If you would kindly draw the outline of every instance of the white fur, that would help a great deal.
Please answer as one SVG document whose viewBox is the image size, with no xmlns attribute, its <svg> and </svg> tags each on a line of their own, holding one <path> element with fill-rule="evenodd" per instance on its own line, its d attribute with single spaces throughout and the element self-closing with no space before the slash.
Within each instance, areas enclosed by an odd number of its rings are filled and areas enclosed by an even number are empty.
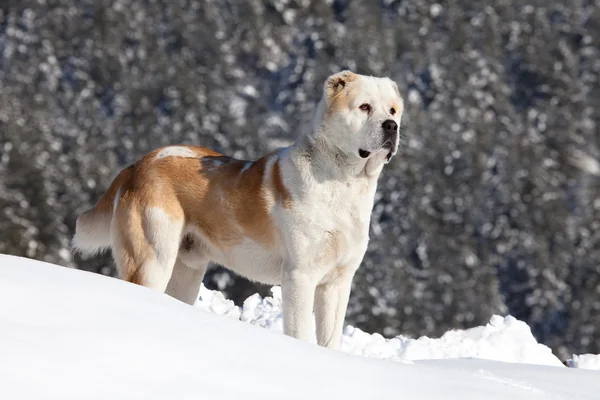
<svg viewBox="0 0 600 400">
<path fill-rule="evenodd" d="M 72 238 L 71 245 L 72 249 L 83 254 L 89 255 L 93 255 L 107 249 L 111 246 L 110 232 L 112 214 L 95 213 L 91 209 L 78 217 L 76 224 L 76 230 L 77 234 Z M 120 194 L 120 188 L 115 197 L 113 204 L 113 213 L 117 205 Z"/>
<path fill-rule="evenodd" d="M 284 330 L 286 334 L 301 338 L 310 336 L 310 322 L 314 305 L 317 320 L 317 338 L 319 345 L 338 348 L 353 275 L 361 262 L 367 247 L 370 216 L 373 203 L 377 177 L 358 176 L 335 177 L 340 171 L 330 170 L 332 175 L 327 177 L 327 169 L 316 175 L 310 166 L 295 158 L 297 149 L 292 148 L 289 154 L 282 158 L 282 173 L 295 198 L 302 198 L 291 211 L 281 209 L 276 214 L 277 225 L 284 231 L 288 250 L 287 259 L 284 263 L 282 285 L 284 312 L 295 317 L 284 319 Z M 343 245 L 342 252 L 327 264 L 321 261 L 323 249 L 327 248 L 330 234 L 334 234 Z"/>
<path fill-rule="evenodd" d="M 359 76 L 359 93 L 350 100 L 348 108 L 341 108 L 327 118 L 316 122 L 316 129 L 302 137 L 294 144 L 279 154 L 284 183 L 292 192 L 293 206 L 291 210 L 276 208 L 274 218 L 284 237 L 286 250 L 282 265 L 282 290 L 284 314 L 284 333 L 305 340 L 311 336 L 310 328 L 313 308 L 315 312 L 318 345 L 339 348 L 352 279 L 363 258 L 367 248 L 370 218 L 379 175 L 390 151 L 382 148 L 383 142 L 382 122 L 392 118 L 399 126 L 402 113 L 402 100 L 389 79 Z M 333 235 L 340 244 L 340 251 L 334 259 L 324 262 L 323 251 L 327 248 Z M 328 102 L 325 97 L 317 112 L 317 118 L 327 115 Z M 366 159 L 362 159 L 358 154 L 360 148 L 373 153 Z M 362 103 L 368 103 L 372 108 L 372 113 L 366 113 L 359 108 Z M 394 116 L 389 112 L 392 104 L 399 108 Z M 395 154 L 398 146 L 390 150 Z"/>
<path fill-rule="evenodd" d="M 154 256 L 151 262 L 157 265 L 150 268 L 144 268 L 150 273 L 145 277 L 149 282 L 147 286 L 156 288 L 158 290 L 165 291 L 168 281 L 172 274 L 173 268 L 178 254 L 181 235 L 183 228 L 183 221 L 171 219 L 161 208 L 155 207 L 149 207 L 145 211 L 143 227 L 146 239 L 154 250 Z"/>
<path fill-rule="evenodd" d="M 156 154 L 155 159 L 159 159 L 167 157 L 178 157 L 193 158 L 198 156 L 193 151 L 186 147 L 182 146 L 170 146 L 161 150 Z"/>
<path fill-rule="evenodd" d="M 380 151 L 383 138 L 382 123 L 386 120 L 392 119 L 399 124 L 403 109 L 403 100 L 399 97 L 390 80 L 386 78 L 380 78 L 360 76 L 359 81 L 360 86 L 358 94 L 350 100 L 349 109 L 345 108 L 325 119 L 321 119 L 317 126 L 316 132 L 321 131 L 323 137 L 347 154 L 357 154 L 359 149 L 375 152 Z M 326 95 L 320 103 L 317 116 L 325 114 L 329 103 Z M 365 112 L 358 107 L 363 104 L 371 105 L 371 112 Z M 391 114 L 390 110 L 395 103 L 398 109 L 395 114 Z M 397 148 L 392 150 L 395 154 Z"/>
<path fill-rule="evenodd" d="M 185 264 L 180 257 L 175 263 L 172 274 L 167 286 L 166 291 L 167 294 L 189 304 L 193 305 L 198 297 L 198 295 L 202 281 L 208 266 L 207 262 L 195 264 L 193 268 Z"/>
<path fill-rule="evenodd" d="M 79 216 L 76 222 L 76 227 L 77 235 L 74 236 L 71 242 L 71 246 L 74 250 L 87 255 L 93 255 L 110 247 L 110 239 L 109 234 L 111 223 L 111 214 L 106 214 L 94 213 L 89 211 Z"/>
</svg>

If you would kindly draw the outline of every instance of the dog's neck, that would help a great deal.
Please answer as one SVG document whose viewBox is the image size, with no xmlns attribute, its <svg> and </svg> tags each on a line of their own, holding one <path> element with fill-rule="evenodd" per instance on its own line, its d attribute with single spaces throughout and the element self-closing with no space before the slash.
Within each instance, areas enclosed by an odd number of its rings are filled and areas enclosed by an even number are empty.
<svg viewBox="0 0 600 400">
<path fill-rule="evenodd" d="M 294 156 L 298 163 L 305 165 L 310 171 L 317 181 L 328 181 L 333 180 L 338 181 L 349 182 L 359 180 L 377 180 L 384 164 L 385 160 L 376 154 L 367 159 L 362 159 L 355 155 L 346 153 L 330 141 L 324 133 L 320 126 L 312 132 L 303 134 L 292 146 Z"/>
</svg>

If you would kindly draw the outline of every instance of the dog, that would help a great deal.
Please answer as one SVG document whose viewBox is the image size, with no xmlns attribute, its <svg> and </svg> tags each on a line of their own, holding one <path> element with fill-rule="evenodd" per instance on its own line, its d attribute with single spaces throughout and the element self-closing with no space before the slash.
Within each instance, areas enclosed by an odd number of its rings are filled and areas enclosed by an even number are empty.
<svg viewBox="0 0 600 400">
<path fill-rule="evenodd" d="M 72 244 L 74 251 L 90 255 L 111 247 L 120 278 L 167 294 L 189 304 L 194 304 L 209 262 L 215 262 L 249 279 L 271 285 L 281 285 L 282 291 L 284 334 L 309 342 L 314 336 L 312 321 L 314 311 L 317 345 L 339 349 L 352 280 L 364 257 L 369 239 L 369 226 L 378 179 L 383 168 L 398 151 L 399 126 L 403 112 L 403 99 L 395 82 L 388 78 L 374 77 L 343 71 L 327 77 L 312 125 L 291 146 L 277 150 L 255 161 L 237 160 L 202 147 L 178 145 L 156 149 L 121 171 L 95 206 L 78 217 Z"/>
</svg>

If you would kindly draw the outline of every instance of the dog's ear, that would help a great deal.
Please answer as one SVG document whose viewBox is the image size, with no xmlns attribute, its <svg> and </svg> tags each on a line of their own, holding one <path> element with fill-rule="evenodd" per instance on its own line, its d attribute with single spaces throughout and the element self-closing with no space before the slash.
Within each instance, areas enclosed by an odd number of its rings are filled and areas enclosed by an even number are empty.
<svg viewBox="0 0 600 400">
<path fill-rule="evenodd" d="M 342 91 L 348 83 L 353 81 L 357 79 L 357 75 L 352 72 L 348 70 L 343 71 L 330 76 L 326 79 L 325 86 L 325 90 L 326 96 L 329 100 L 334 97 Z"/>
<path fill-rule="evenodd" d="M 397 94 L 400 99 L 402 96 L 400 94 L 398 86 L 394 81 L 389 78 L 388 78 L 393 88 Z"/>
</svg>

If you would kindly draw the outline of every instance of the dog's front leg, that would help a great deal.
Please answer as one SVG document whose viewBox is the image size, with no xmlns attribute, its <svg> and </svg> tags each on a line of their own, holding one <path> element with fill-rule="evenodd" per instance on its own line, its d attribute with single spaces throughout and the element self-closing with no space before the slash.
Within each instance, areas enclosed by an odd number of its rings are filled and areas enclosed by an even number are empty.
<svg viewBox="0 0 600 400">
<path fill-rule="evenodd" d="M 354 269 L 343 272 L 333 280 L 317 286 L 315 294 L 315 314 L 317 341 L 318 345 L 334 349 L 340 349 L 343 326 L 351 288 L 351 284 L 354 274 Z"/>
<path fill-rule="evenodd" d="M 312 335 L 312 316 L 314 300 L 315 284 L 311 276 L 305 273 L 296 271 L 292 271 L 284 274 L 282 282 L 283 318 L 285 334 L 307 342 L 311 340 Z"/>
</svg>

